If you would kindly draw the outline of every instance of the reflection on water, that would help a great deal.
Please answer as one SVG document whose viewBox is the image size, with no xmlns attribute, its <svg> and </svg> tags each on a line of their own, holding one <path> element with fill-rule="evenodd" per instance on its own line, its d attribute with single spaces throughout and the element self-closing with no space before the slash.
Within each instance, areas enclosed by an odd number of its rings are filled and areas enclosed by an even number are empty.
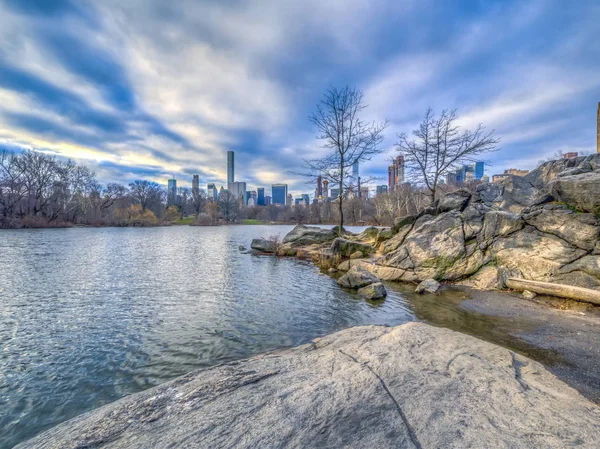
<svg viewBox="0 0 600 449">
<path fill-rule="evenodd" d="M 415 296 L 413 287 L 387 284 L 389 295 L 385 301 L 363 301 L 357 294 L 340 289 L 333 279 L 306 262 L 242 253 L 238 245 L 248 245 L 252 238 L 288 233 L 290 226 L 232 226 L 208 228 L 196 227 L 0 231 L 0 447 L 10 447 L 68 418 L 199 368 L 249 356 L 272 349 L 297 345 L 337 330 L 360 324 L 396 325 L 413 320 L 421 320 L 481 337 L 550 363 L 559 359 L 558 354 L 532 346 L 508 334 L 520 326 L 525 331 L 528 324 L 481 314 L 458 307 L 465 298 L 461 291 L 446 291 L 443 297 L 431 295 Z"/>
</svg>

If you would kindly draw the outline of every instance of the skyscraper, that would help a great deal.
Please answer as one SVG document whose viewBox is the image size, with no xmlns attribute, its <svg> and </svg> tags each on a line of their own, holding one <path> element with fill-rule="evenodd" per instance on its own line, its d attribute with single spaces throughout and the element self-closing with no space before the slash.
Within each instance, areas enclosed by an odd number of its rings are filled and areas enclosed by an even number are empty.
<svg viewBox="0 0 600 449">
<path fill-rule="evenodd" d="M 316 197 L 317 199 L 322 198 L 323 194 L 322 177 L 318 175 L 317 180 Z"/>
<path fill-rule="evenodd" d="M 405 165 L 404 156 L 399 155 L 388 168 L 388 191 L 392 191 L 397 190 L 399 186 L 405 182 Z"/>
<path fill-rule="evenodd" d="M 175 179 L 174 178 L 168 180 L 167 197 L 167 205 L 175 205 L 177 201 L 177 183 Z"/>
<path fill-rule="evenodd" d="M 301 197 L 302 199 L 305 203 L 305 205 L 309 205 L 310 203 L 310 198 L 309 194 L 302 194 Z"/>
<path fill-rule="evenodd" d="M 287 206 L 291 206 L 293 203 L 293 198 L 292 194 L 288 194 L 286 200 L 286 204 Z"/>
<path fill-rule="evenodd" d="M 234 152 L 232 151 L 227 151 L 227 183 L 228 185 L 235 182 L 234 169 Z"/>
<path fill-rule="evenodd" d="M 228 190 L 237 198 L 242 200 L 245 206 L 246 202 L 246 183 L 244 182 L 233 182 L 228 186 Z"/>
<path fill-rule="evenodd" d="M 323 200 L 326 202 L 328 200 L 329 194 L 329 190 L 328 186 L 329 182 L 326 178 L 323 182 Z"/>
<path fill-rule="evenodd" d="M 388 192 L 388 186 L 384 185 L 380 185 L 376 187 L 376 195 L 378 195 L 383 194 Z"/>
<path fill-rule="evenodd" d="M 266 197 L 265 195 L 265 206 L 271 205 L 272 201 L 272 197 L 267 195 Z"/>
<path fill-rule="evenodd" d="M 285 205 L 287 200 L 287 196 L 288 184 L 272 184 L 272 198 L 273 204 Z"/>
<path fill-rule="evenodd" d="M 359 176 L 359 161 L 356 161 L 352 166 L 352 177 L 356 180 Z"/>
<path fill-rule="evenodd" d="M 192 193 L 195 197 L 196 196 L 198 195 L 200 190 L 199 187 L 199 175 L 193 175 L 192 188 Z"/>
<path fill-rule="evenodd" d="M 208 183 L 207 186 L 207 196 L 208 201 L 214 201 L 214 202 L 218 201 L 218 198 L 219 192 L 214 183 Z"/>
<path fill-rule="evenodd" d="M 257 189 L 257 204 L 260 206 L 266 206 L 265 201 L 264 188 L 260 187 L 258 188 Z"/>
</svg>

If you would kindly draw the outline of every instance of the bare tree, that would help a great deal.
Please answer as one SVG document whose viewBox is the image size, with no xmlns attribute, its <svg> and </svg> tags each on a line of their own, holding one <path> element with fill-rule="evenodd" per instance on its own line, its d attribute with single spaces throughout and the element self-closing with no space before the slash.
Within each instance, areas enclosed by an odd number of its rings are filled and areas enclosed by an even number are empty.
<svg viewBox="0 0 600 449">
<path fill-rule="evenodd" d="M 384 138 L 383 132 L 387 126 L 387 121 L 379 123 L 362 121 L 360 117 L 361 112 L 368 106 L 364 103 L 363 94 L 360 90 L 346 86 L 341 89 L 331 87 L 325 93 L 316 111 L 310 118 L 311 122 L 317 127 L 319 133 L 317 137 L 325 143 L 321 146 L 329 152 L 322 158 L 303 161 L 310 172 L 302 175 L 314 178 L 319 175 L 338 186 L 339 233 L 343 233 L 344 218 L 343 203 L 346 188 L 352 184 L 351 168 L 354 164 L 369 160 L 373 155 L 383 152 L 378 148 Z"/>
<path fill-rule="evenodd" d="M 191 194 L 191 204 L 194 215 L 197 216 L 203 211 L 208 201 L 206 192 L 202 189 L 192 189 Z"/>
<path fill-rule="evenodd" d="M 144 211 L 155 203 L 157 202 L 161 202 L 164 196 L 164 190 L 161 185 L 155 182 L 144 180 L 137 180 L 129 184 L 131 196 L 142 206 L 142 211 Z"/>
<path fill-rule="evenodd" d="M 499 140 L 495 138 L 493 130 L 486 133 L 483 127 L 480 123 L 474 131 L 467 130 L 461 131 L 457 123 L 458 116 L 455 110 L 451 111 L 444 110 L 439 117 L 435 116 L 433 110 L 429 107 L 419 128 L 413 131 L 414 139 L 410 140 L 407 134 L 403 133 L 398 135 L 397 150 L 404 155 L 406 164 L 414 180 L 425 185 L 431 204 L 435 201 L 441 178 L 465 162 L 473 162 L 478 161 L 481 155 L 495 150 Z"/>
<path fill-rule="evenodd" d="M 218 205 L 224 217 L 227 222 L 234 221 L 237 215 L 239 208 L 239 202 L 237 197 L 233 193 L 228 190 L 223 190 L 219 196 Z"/>
</svg>

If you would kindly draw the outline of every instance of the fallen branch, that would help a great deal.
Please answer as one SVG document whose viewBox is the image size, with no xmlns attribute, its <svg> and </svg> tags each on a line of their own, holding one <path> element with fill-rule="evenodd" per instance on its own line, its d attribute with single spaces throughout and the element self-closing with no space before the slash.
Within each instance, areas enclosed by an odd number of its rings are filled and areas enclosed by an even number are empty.
<svg viewBox="0 0 600 449">
<path fill-rule="evenodd" d="M 505 283 L 508 288 L 521 291 L 526 290 L 539 294 L 561 297 L 591 303 L 600 306 L 600 291 L 591 289 L 568 285 L 545 282 L 534 281 L 522 279 L 508 278 Z"/>
</svg>

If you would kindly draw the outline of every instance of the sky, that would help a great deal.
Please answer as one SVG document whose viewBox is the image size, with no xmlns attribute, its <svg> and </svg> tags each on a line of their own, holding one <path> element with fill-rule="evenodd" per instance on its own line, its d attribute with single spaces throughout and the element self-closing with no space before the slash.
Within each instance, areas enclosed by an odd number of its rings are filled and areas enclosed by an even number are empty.
<svg viewBox="0 0 600 449">
<path fill-rule="evenodd" d="M 139 178 L 164 183 L 173 175 L 183 187 L 191 184 L 192 174 L 200 174 L 201 183 L 226 184 L 226 150 L 236 151 L 236 181 L 246 181 L 250 189 L 286 181 L 294 195 L 315 190 L 306 180 L 292 173 L 301 171 L 303 159 L 324 154 L 309 117 L 327 87 L 351 85 L 365 92 L 365 120 L 389 120 L 382 149 L 387 151 L 360 165 L 361 177 L 381 178 L 374 184 L 386 184 L 389 159 L 394 156 L 397 133 L 413 131 L 429 106 L 437 110 L 457 108 L 463 129 L 472 129 L 480 122 L 501 140 L 498 151 L 490 155 L 486 173 L 491 176 L 508 168 L 533 169 L 537 162 L 558 150 L 595 152 L 597 104 L 600 99 L 600 2 L 596 0 L 469 1 L 397 0 L 289 0 L 285 1 L 187 0 L 0 0 L 0 149 L 19 151 L 29 148 L 72 159 L 93 169 L 100 181 L 128 183 Z"/>
</svg>

